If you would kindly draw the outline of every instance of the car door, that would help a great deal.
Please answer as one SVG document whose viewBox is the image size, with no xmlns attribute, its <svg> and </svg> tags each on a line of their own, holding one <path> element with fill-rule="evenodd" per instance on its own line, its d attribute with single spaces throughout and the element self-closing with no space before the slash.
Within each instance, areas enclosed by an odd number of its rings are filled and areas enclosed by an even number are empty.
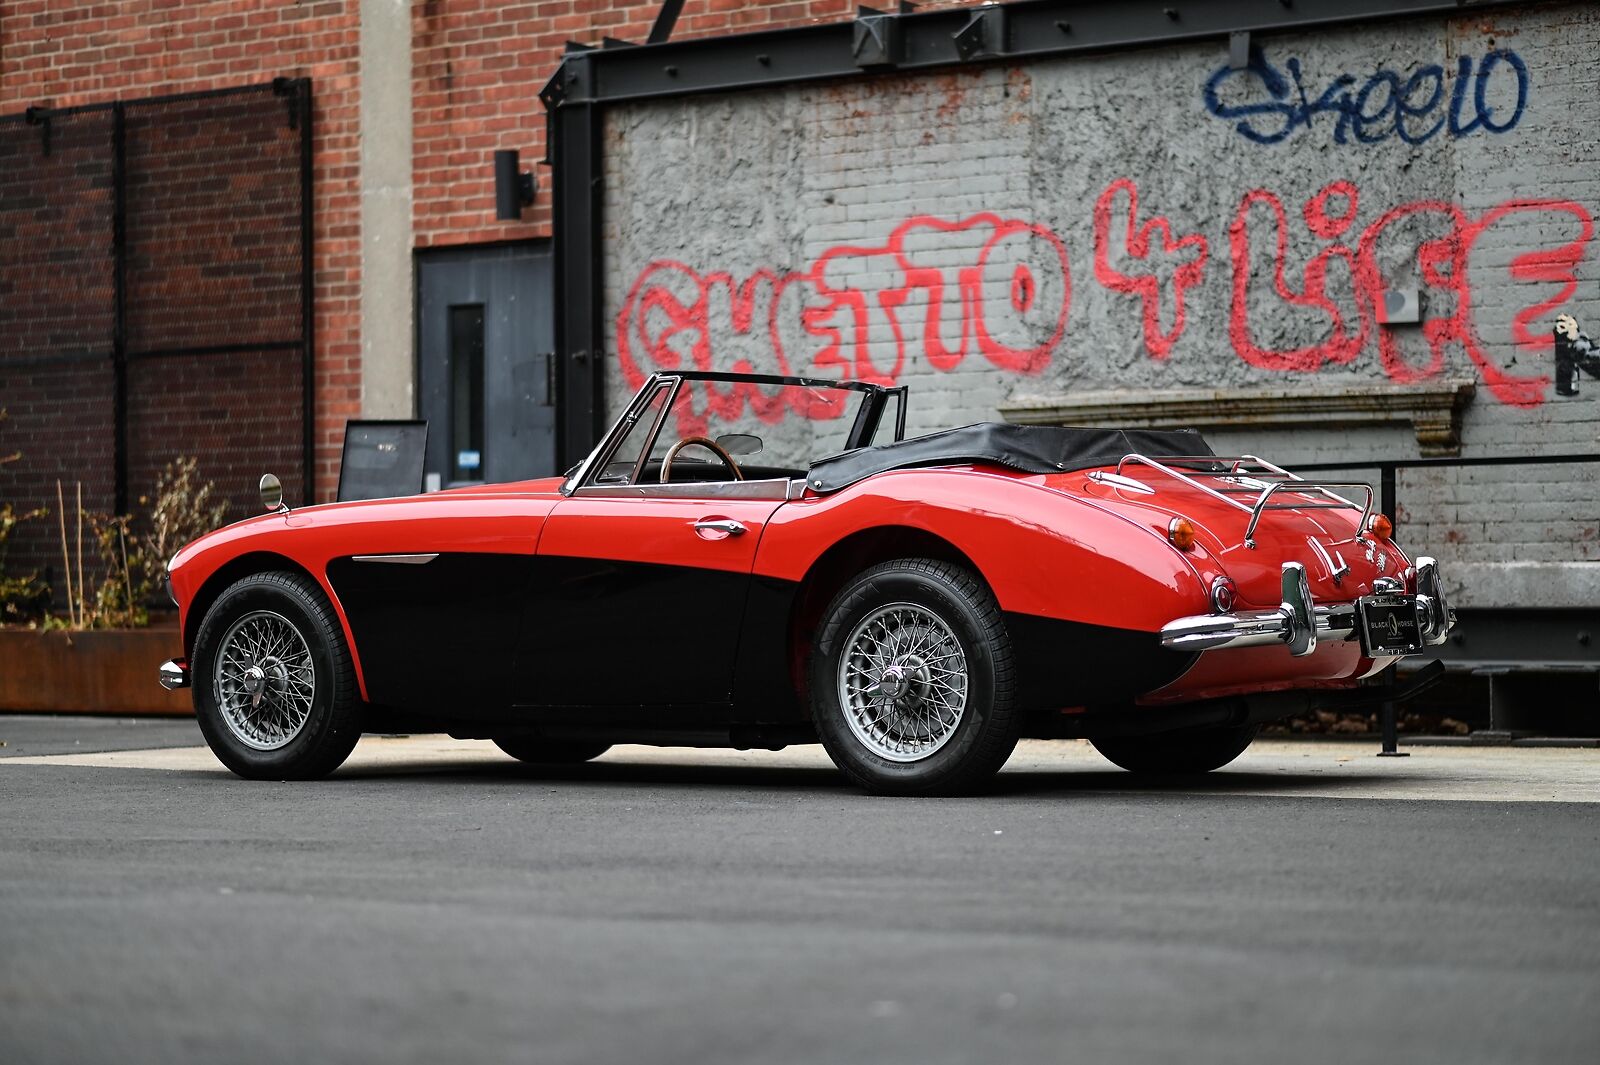
<svg viewBox="0 0 1600 1065">
<path fill-rule="evenodd" d="M 775 482 L 762 498 L 740 498 L 722 484 L 678 485 L 624 489 L 583 488 L 554 506 L 541 535 L 529 617 L 524 629 L 524 660 L 530 706 L 727 708 L 729 702 L 755 554 L 767 521 L 783 502 L 784 482 Z M 751 481 L 735 491 L 751 492 Z"/>
</svg>

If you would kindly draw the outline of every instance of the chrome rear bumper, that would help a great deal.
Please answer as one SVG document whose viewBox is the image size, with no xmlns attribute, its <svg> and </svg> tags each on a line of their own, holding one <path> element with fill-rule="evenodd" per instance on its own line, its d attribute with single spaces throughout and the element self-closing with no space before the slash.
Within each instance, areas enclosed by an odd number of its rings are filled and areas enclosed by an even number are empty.
<svg viewBox="0 0 1600 1065">
<path fill-rule="evenodd" d="M 159 682 L 162 687 L 168 690 L 176 690 L 188 688 L 191 683 L 188 661 L 182 657 L 164 662 L 159 669 Z"/>
<path fill-rule="evenodd" d="M 1178 618 L 1162 627 L 1160 634 L 1163 647 L 1198 652 L 1286 643 L 1294 657 L 1314 653 L 1318 639 L 1347 640 L 1358 638 L 1356 608 L 1353 602 L 1317 607 L 1311 595 L 1303 564 L 1291 562 L 1282 565 L 1282 602 L 1277 610 L 1200 615 Z M 1420 627 L 1425 642 L 1433 646 L 1444 642 L 1455 619 L 1443 596 L 1435 559 L 1418 557 L 1416 585 Z"/>
</svg>

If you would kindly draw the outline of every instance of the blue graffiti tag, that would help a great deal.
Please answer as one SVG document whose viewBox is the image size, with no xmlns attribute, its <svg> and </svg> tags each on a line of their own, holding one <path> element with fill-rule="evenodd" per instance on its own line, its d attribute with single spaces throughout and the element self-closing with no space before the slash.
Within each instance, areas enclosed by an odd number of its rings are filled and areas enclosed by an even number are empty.
<svg viewBox="0 0 1600 1065">
<path fill-rule="evenodd" d="M 1269 145 L 1283 141 L 1302 126 L 1310 127 L 1314 116 L 1322 112 L 1334 116 L 1334 142 L 1376 144 L 1395 136 L 1409 144 L 1422 144 L 1446 129 L 1451 137 L 1461 137 L 1479 128 L 1501 134 L 1517 126 L 1528 100 L 1529 76 L 1525 63 L 1515 52 L 1505 49 L 1490 50 L 1475 63 L 1467 56 L 1459 57 L 1453 80 L 1440 64 L 1427 65 L 1406 76 L 1389 69 L 1379 69 L 1356 88 L 1359 78 L 1344 72 L 1314 98 L 1307 90 L 1298 57 L 1285 60 L 1286 74 L 1268 61 L 1258 47 L 1252 47 L 1245 68 L 1220 67 L 1208 78 L 1204 91 L 1205 108 L 1215 117 L 1236 122 L 1235 131 L 1255 143 Z M 1516 80 L 1516 102 L 1508 117 L 1501 117 L 1486 98 L 1491 80 L 1503 66 Z M 1258 81 L 1272 100 L 1238 104 L 1223 103 L 1218 91 L 1234 77 Z M 1442 108 L 1447 82 L 1451 82 L 1448 105 Z"/>
</svg>

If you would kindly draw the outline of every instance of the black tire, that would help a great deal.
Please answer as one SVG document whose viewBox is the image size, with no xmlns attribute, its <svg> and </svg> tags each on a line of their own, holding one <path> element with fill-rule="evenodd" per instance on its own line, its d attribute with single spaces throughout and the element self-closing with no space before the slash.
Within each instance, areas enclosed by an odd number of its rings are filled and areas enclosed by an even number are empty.
<svg viewBox="0 0 1600 1065">
<path fill-rule="evenodd" d="M 905 558 L 874 566 L 847 583 L 826 610 L 818 629 L 810 665 L 811 707 L 818 734 L 832 760 L 855 784 L 880 795 L 964 794 L 987 784 L 1011 755 L 1021 733 L 1022 715 L 1014 708 L 1016 677 L 1011 641 L 999 608 L 988 588 L 969 570 L 947 562 Z M 849 652 L 875 617 L 894 618 L 893 610 L 908 607 L 912 620 L 935 617 L 944 629 L 924 624 L 923 632 L 937 633 L 937 647 L 948 650 L 952 636 L 961 654 L 946 653 L 934 657 L 962 670 L 962 681 L 951 681 L 965 694 L 959 709 L 939 704 L 952 712 L 953 727 L 938 716 L 939 745 L 935 746 L 932 725 L 925 755 L 916 751 L 891 752 L 905 761 L 879 753 L 905 734 L 892 728 L 882 737 L 873 733 L 884 721 L 864 721 L 861 715 L 891 705 L 898 709 L 881 711 L 894 721 L 902 707 L 909 715 L 926 714 L 935 690 L 927 681 L 927 662 L 908 654 L 886 653 L 890 665 L 905 666 L 911 675 L 895 678 L 896 695 L 853 712 L 846 709 L 840 692 L 850 679 L 869 680 L 874 669 L 881 685 L 888 672 Z M 909 651 L 913 644 L 908 640 L 890 645 Z"/>
<path fill-rule="evenodd" d="M 1170 775 L 1205 773 L 1225 766 L 1241 755 L 1254 739 L 1260 728 L 1259 723 L 1240 726 L 1188 729 L 1142 736 L 1091 738 L 1091 742 L 1104 757 L 1125 770 L 1137 773 Z"/>
<path fill-rule="evenodd" d="M 524 736 L 507 736 L 492 739 L 496 746 L 512 758 L 531 764 L 574 764 L 586 762 L 598 757 L 610 749 L 611 744 L 598 742 L 550 741 Z"/>
<path fill-rule="evenodd" d="M 264 572 L 240 579 L 222 593 L 201 622 L 193 653 L 194 702 L 199 725 L 214 754 L 234 773 L 247 779 L 296 780 L 323 778 L 344 762 L 360 737 L 361 705 L 351 655 L 341 627 L 321 589 L 306 576 L 285 572 Z M 303 719 L 297 727 L 280 730 L 291 735 L 269 750 L 251 744 L 242 733 L 256 726 L 254 720 L 231 724 L 247 713 L 241 705 L 231 717 L 224 709 L 223 680 L 216 667 L 223 641 L 239 627 L 269 615 L 285 621 L 303 641 L 306 654 L 296 659 L 312 679 Z M 286 671 L 269 665 L 262 702 L 277 696 L 288 706 Z M 282 656 L 294 659 L 297 650 Z"/>
</svg>

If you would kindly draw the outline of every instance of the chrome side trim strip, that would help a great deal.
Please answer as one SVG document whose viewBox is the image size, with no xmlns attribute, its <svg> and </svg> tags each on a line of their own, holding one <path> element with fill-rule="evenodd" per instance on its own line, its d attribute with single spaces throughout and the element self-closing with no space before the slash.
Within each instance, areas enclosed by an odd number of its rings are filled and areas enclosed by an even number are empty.
<svg viewBox="0 0 1600 1065">
<path fill-rule="evenodd" d="M 438 557 L 438 552 L 430 553 L 396 554 L 364 555 L 352 556 L 352 560 L 356 562 L 383 563 L 410 565 L 425 565 Z"/>
<path fill-rule="evenodd" d="M 589 485 L 577 488 L 572 495 L 577 498 L 681 498 L 704 499 L 745 499 L 781 501 L 791 498 L 791 480 L 774 478 L 747 481 L 687 482 L 660 484 L 622 485 Z"/>
</svg>

